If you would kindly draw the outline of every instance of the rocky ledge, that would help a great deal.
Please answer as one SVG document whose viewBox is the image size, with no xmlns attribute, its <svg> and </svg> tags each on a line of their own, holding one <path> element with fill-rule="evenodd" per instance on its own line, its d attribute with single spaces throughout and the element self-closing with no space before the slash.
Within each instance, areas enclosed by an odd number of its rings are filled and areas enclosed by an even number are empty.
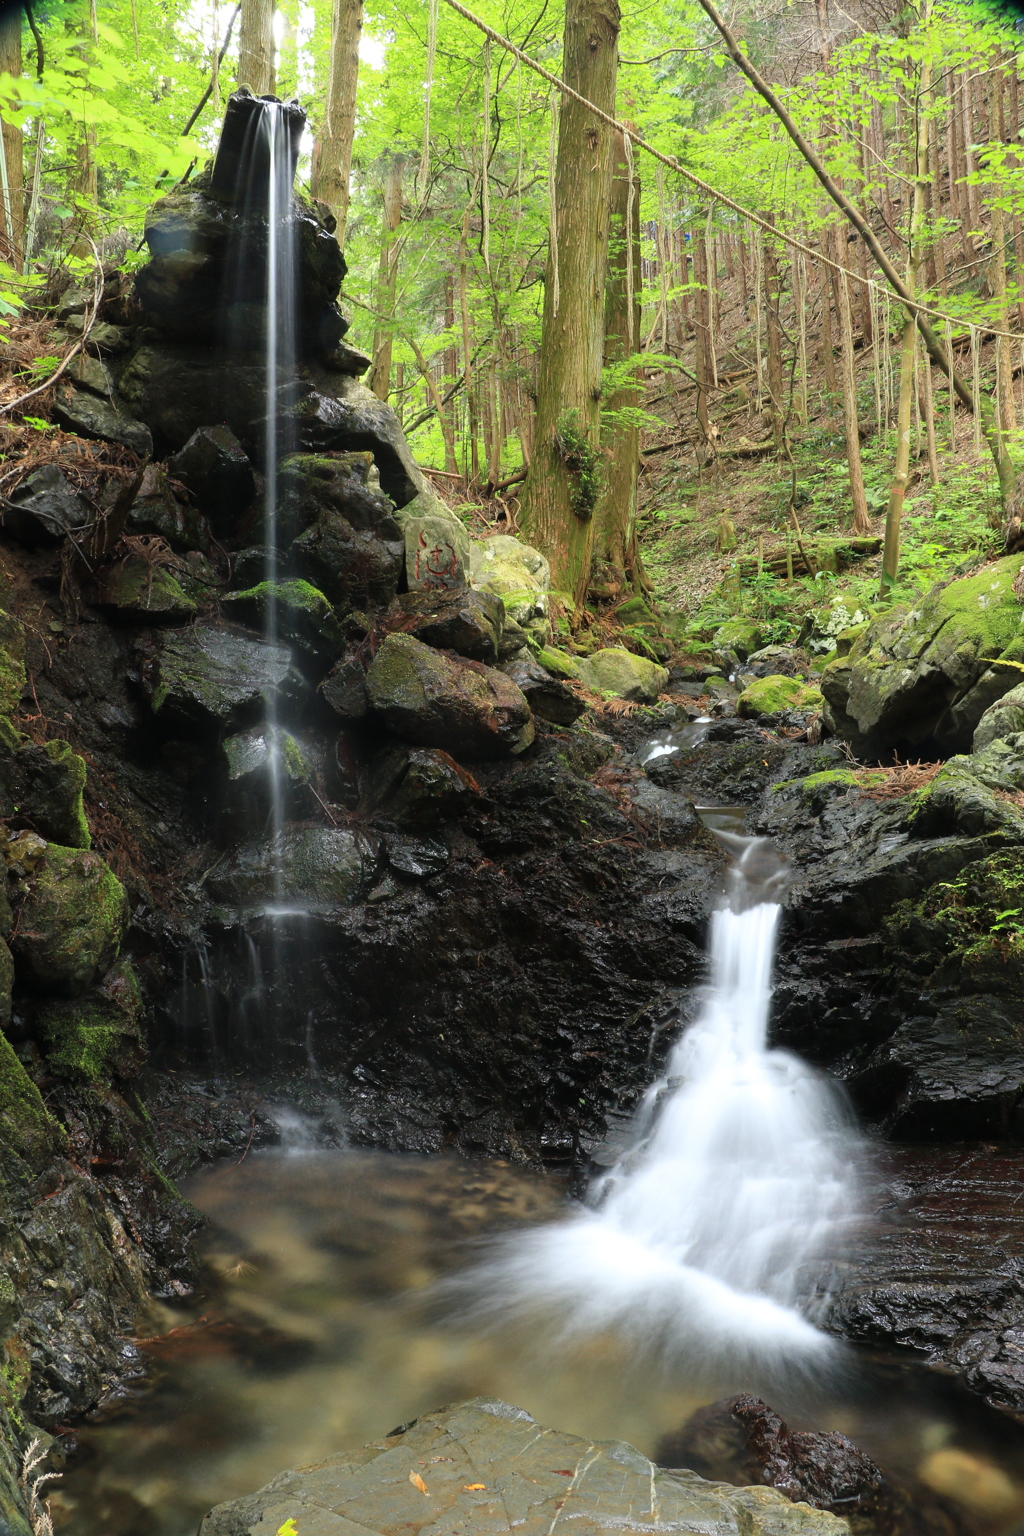
<svg viewBox="0 0 1024 1536">
<path fill-rule="evenodd" d="M 539 1426 L 526 1411 L 500 1402 L 478 1399 L 431 1413 L 358 1450 L 342 1452 L 314 1466 L 284 1473 L 255 1495 L 219 1506 L 203 1520 L 199 1536 L 249 1536 L 252 1532 L 295 1531 L 301 1536 L 396 1536 L 423 1531 L 439 1536 L 470 1532 L 491 1536 L 515 1531 L 523 1536 L 550 1536 L 556 1525 L 572 1521 L 572 1529 L 588 1536 L 669 1531 L 687 1536 L 848 1536 L 848 1522 L 762 1486 L 741 1488 L 705 1480 L 690 1471 L 663 1471 L 623 1441 L 594 1442 Z"/>
</svg>

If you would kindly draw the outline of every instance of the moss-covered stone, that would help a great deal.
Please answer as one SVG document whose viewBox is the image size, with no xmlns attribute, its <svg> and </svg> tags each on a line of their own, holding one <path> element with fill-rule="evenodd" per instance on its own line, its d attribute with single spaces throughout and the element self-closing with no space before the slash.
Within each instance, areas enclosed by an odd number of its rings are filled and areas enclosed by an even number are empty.
<svg viewBox="0 0 1024 1536">
<path fill-rule="evenodd" d="M 638 656 L 622 648 L 607 647 L 597 651 L 579 663 L 578 676 L 585 686 L 597 692 L 639 703 L 653 704 L 668 684 L 668 671 L 645 657 Z"/>
<path fill-rule="evenodd" d="M 0 611 L 0 713 L 11 714 L 18 709 L 22 694 L 28 685 L 25 667 L 25 633 L 22 623 L 8 612 Z"/>
<path fill-rule="evenodd" d="M 334 658 L 343 649 L 345 640 L 332 606 L 322 591 L 304 579 L 291 579 L 282 581 L 265 581 L 241 592 L 226 594 L 222 600 L 226 612 L 249 623 L 254 622 L 264 625 L 272 608 L 276 610 L 276 629 L 281 639 L 294 644 L 316 656 Z"/>
<path fill-rule="evenodd" d="M 893 941 L 903 949 L 930 956 L 935 967 L 949 984 L 970 993 L 1006 994 L 1024 1000 L 1024 849 L 1009 849 L 968 864 L 954 880 L 933 885 L 921 901 L 900 903 L 885 924 Z"/>
<path fill-rule="evenodd" d="M 8 721 L 0 720 L 0 816 L 19 815 L 29 820 L 43 836 L 66 847 L 90 848 L 91 838 L 83 802 L 87 771 L 84 759 L 75 753 L 67 741 L 58 738 L 39 745 L 19 736 Z"/>
<path fill-rule="evenodd" d="M 130 961 L 125 959 L 118 962 L 105 976 L 101 985 L 80 998 L 46 1004 L 39 1013 L 38 1024 L 45 1045 L 47 1067 L 54 1075 L 75 1081 L 108 1082 L 113 1078 L 129 1079 L 138 1075 L 144 1064 L 146 1055 L 139 1028 L 141 997 L 138 981 Z"/>
<path fill-rule="evenodd" d="M 765 645 L 765 638 L 761 630 L 751 622 L 737 619 L 728 621 L 717 630 L 713 636 L 713 644 L 720 650 L 733 651 L 742 661 Z"/>
<path fill-rule="evenodd" d="M 116 958 L 127 922 L 129 905 L 122 884 L 96 853 L 49 844 L 44 861 L 25 884 L 16 933 L 11 940 L 19 973 L 49 991 L 76 998 L 86 991 L 98 973 L 106 970 Z"/>
<path fill-rule="evenodd" d="M 30 1079 L 6 1037 L 0 1032 L 0 1128 L 5 1145 L 20 1155 L 33 1167 L 40 1165 L 63 1147 L 64 1135 L 60 1127 L 47 1111 L 37 1087 Z"/>
<path fill-rule="evenodd" d="M 872 619 L 844 656 L 839 656 L 822 672 L 826 724 L 866 752 L 896 748 L 919 748 L 926 743 L 942 752 L 970 749 L 972 735 L 985 710 L 1020 681 L 1017 668 L 998 663 L 1024 660 L 1024 611 L 1012 588 L 1024 559 L 1019 553 L 990 564 L 974 576 L 935 587 L 916 607 L 896 609 Z"/>
<path fill-rule="evenodd" d="M 566 652 L 552 647 L 542 647 L 534 652 L 534 659 L 551 675 L 566 681 L 576 680 L 580 674 L 580 662 Z"/>
<path fill-rule="evenodd" d="M 152 654 L 142 658 L 142 677 L 156 715 L 192 725 L 214 725 L 236 728 L 260 716 L 271 699 L 279 709 L 305 691 L 302 679 L 293 667 L 289 649 L 211 627 L 198 625 L 182 631 L 160 634 Z"/>
<path fill-rule="evenodd" d="M 187 594 L 175 574 L 165 566 L 154 566 L 141 558 L 129 557 L 104 573 L 98 584 L 98 602 L 125 617 L 185 621 L 198 611 L 197 601 Z"/>
<path fill-rule="evenodd" d="M 535 739 L 532 714 L 522 692 L 508 677 L 479 663 L 443 654 L 407 635 L 390 634 L 379 649 L 366 675 L 367 697 L 372 710 L 398 736 L 416 746 L 438 748 L 458 758 L 472 761 L 514 755 L 522 751 Z"/>
<path fill-rule="evenodd" d="M 550 585 L 550 570 L 547 560 L 538 550 L 509 535 L 496 535 L 486 539 L 472 542 L 470 549 L 471 584 L 478 589 L 492 592 L 502 598 L 507 615 L 520 625 L 525 625 L 531 620 L 545 617 L 547 613 L 547 595 Z"/>
<path fill-rule="evenodd" d="M 936 775 L 907 799 L 908 822 L 918 836 L 943 836 L 954 834 L 965 836 L 999 832 L 1018 840 L 1024 840 L 1024 810 L 1015 800 L 1024 788 L 1024 733 L 998 740 L 971 756 L 961 755 L 948 759 Z"/>
<path fill-rule="evenodd" d="M 974 732 L 972 748 L 975 752 L 982 750 L 993 742 L 1024 731 L 1024 681 L 1012 688 L 985 711 Z"/>
<path fill-rule="evenodd" d="M 818 689 L 803 683 L 798 679 L 777 674 L 757 679 L 739 695 L 737 710 L 742 717 L 754 719 L 792 711 L 810 713 L 820 708 L 823 697 Z"/>
</svg>

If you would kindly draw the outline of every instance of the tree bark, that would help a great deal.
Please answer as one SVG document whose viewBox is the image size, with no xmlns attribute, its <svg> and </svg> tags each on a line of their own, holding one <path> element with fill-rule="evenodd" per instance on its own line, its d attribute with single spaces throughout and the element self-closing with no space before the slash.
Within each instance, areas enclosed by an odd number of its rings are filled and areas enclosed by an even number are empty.
<svg viewBox="0 0 1024 1536">
<path fill-rule="evenodd" d="M 567 98 L 561 106 L 555 177 L 555 237 L 549 245 L 540 354 L 534 458 L 522 500 L 522 527 L 551 561 L 553 585 L 578 609 L 587 590 L 594 537 L 591 491 L 599 463 L 599 422 L 609 204 L 614 146 L 613 131 L 578 102 Z M 568 85 L 608 114 L 614 113 L 620 14 L 618 0 L 567 0 L 562 76 Z"/>
<path fill-rule="evenodd" d="M 709 278 L 706 247 L 703 232 L 695 232 L 693 236 L 693 274 L 697 290 L 694 297 L 694 311 L 693 318 L 695 347 L 694 369 L 697 388 L 696 409 L 698 420 L 705 442 L 710 439 L 710 426 L 708 400 L 710 381 L 709 353 L 710 347 L 710 320 L 708 298 L 708 282 Z"/>
<path fill-rule="evenodd" d="M 273 27 L 274 0 L 242 0 L 239 42 L 239 59 L 237 75 L 237 86 L 247 85 L 257 96 L 274 94 L 275 84 Z"/>
<path fill-rule="evenodd" d="M 21 268 L 24 246 L 24 140 L 21 128 L 4 121 L 2 127 L 2 137 L 5 171 L 3 194 L 3 235 L 7 249 L 6 258 L 13 266 Z M 22 9 L 19 4 L 5 11 L 0 18 L 0 73 L 6 73 L 15 78 L 20 76 L 22 69 L 21 34 L 22 22 Z"/>
<path fill-rule="evenodd" d="M 784 414 L 783 407 L 784 385 L 780 308 L 782 286 L 773 241 L 766 239 L 764 245 L 764 262 L 765 304 L 768 350 L 767 364 L 771 422 L 773 437 L 777 448 L 782 447 Z M 764 214 L 768 222 L 774 222 L 772 214 Z"/>
<path fill-rule="evenodd" d="M 355 121 L 360 39 L 363 25 L 363 0 L 334 0 L 330 65 L 327 93 L 323 115 L 313 148 L 311 171 L 311 188 L 313 196 L 328 204 L 337 219 L 337 238 L 343 245 L 349 204 L 351 164 Z"/>
<path fill-rule="evenodd" d="M 97 135 L 95 126 L 87 121 L 82 126 L 75 144 L 73 169 L 69 178 L 69 202 L 76 208 L 71 223 L 72 238 L 70 250 L 73 255 L 89 255 L 92 249 L 91 236 L 95 230 L 98 193 L 97 173 L 94 156 Z M 90 0 L 89 13 L 84 23 L 82 37 L 76 48 L 85 65 L 92 59 L 92 47 L 97 38 L 97 20 L 95 0 Z"/>
<path fill-rule="evenodd" d="M 837 278 L 837 292 L 840 327 L 840 344 L 842 368 L 844 424 L 852 507 L 852 528 L 859 534 L 870 533 L 870 520 L 867 506 L 861 457 L 852 319 L 847 279 L 840 274 Z"/>
<path fill-rule="evenodd" d="M 605 365 L 620 363 L 637 352 L 641 321 L 640 209 L 641 189 L 639 176 L 630 177 L 622 136 L 616 138 L 609 220 L 608 278 L 605 295 Z M 617 584 L 639 586 L 639 565 L 635 531 L 639 445 L 639 429 L 635 418 L 616 421 L 602 434 L 607 468 L 605 484 L 595 510 L 595 556 L 610 566 Z M 642 405 L 642 390 L 635 373 L 607 398 L 606 406 L 611 412 L 634 411 Z"/>
<path fill-rule="evenodd" d="M 392 322 L 394 315 L 398 267 L 398 249 L 397 232 L 401 224 L 402 186 L 404 159 L 401 155 L 393 155 L 388 160 L 385 171 L 383 195 L 383 212 L 377 288 L 376 310 L 380 318 L 374 339 L 373 349 L 374 357 L 370 388 L 385 403 L 389 397 L 393 342 Z"/>
</svg>

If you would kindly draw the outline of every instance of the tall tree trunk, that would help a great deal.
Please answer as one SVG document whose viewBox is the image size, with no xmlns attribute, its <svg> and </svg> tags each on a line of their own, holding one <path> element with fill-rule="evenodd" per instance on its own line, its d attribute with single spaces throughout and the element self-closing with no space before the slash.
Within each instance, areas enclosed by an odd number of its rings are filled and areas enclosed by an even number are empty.
<svg viewBox="0 0 1024 1536">
<path fill-rule="evenodd" d="M 764 243 L 764 256 L 765 304 L 768 346 L 768 383 L 772 432 L 777 447 L 782 447 L 784 414 L 783 407 L 784 388 L 781 321 L 780 316 L 781 294 L 781 280 L 773 241 L 767 238 Z M 767 214 L 768 221 L 774 223 L 773 215 Z"/>
<path fill-rule="evenodd" d="M 370 386 L 381 401 L 387 401 L 389 393 L 393 342 L 392 322 L 394 315 L 398 267 L 398 247 L 397 232 L 401 223 L 402 185 L 404 158 L 400 155 L 392 155 L 386 164 L 383 193 L 383 212 L 376 301 L 378 320 L 373 349 L 374 357 Z"/>
<path fill-rule="evenodd" d="M 522 500 L 522 524 L 527 536 L 545 552 L 551 563 L 553 585 L 578 608 L 587 590 L 594 537 L 593 503 L 600 462 L 599 425 L 608 213 L 614 145 L 612 131 L 578 102 L 567 98 L 561 106 L 555 179 L 554 237 L 549 243 L 540 354 L 534 458 Z M 567 0 L 562 74 L 567 84 L 606 113 L 614 113 L 620 14 L 618 0 Z"/>
<path fill-rule="evenodd" d="M 363 21 L 363 0 L 334 0 L 332 23 L 330 67 L 324 111 L 313 148 L 311 170 L 311 189 L 313 196 L 328 204 L 336 218 L 338 243 L 344 243 L 350 192 L 350 178 L 356 107 L 359 50 Z"/>
<path fill-rule="evenodd" d="M 72 236 L 70 250 L 73 255 L 90 255 L 92 248 L 91 237 L 95 231 L 98 194 L 97 174 L 94 155 L 97 134 L 95 126 L 87 122 L 82 125 L 75 144 L 73 169 L 69 178 L 69 201 L 76 210 L 70 224 Z M 75 48 L 85 65 L 92 59 L 92 50 L 98 36 L 98 28 L 95 0 L 90 0 L 88 15 L 84 23 L 84 34 Z"/>
<path fill-rule="evenodd" d="M 824 372 L 826 389 L 833 401 L 838 392 L 835 364 L 833 331 L 832 324 L 832 286 L 831 275 L 828 269 L 823 269 L 821 275 L 821 320 L 820 335 L 821 357 Z M 823 234 L 821 242 L 824 254 L 828 255 L 827 238 Z"/>
<path fill-rule="evenodd" d="M 847 279 L 841 273 L 837 277 L 837 293 L 839 314 L 842 370 L 844 423 L 852 507 L 852 526 L 855 532 L 862 534 L 870 532 L 870 521 L 867 505 L 860 448 L 859 425 L 852 318 Z"/>
<path fill-rule="evenodd" d="M 24 248 L 24 140 L 21 128 L 4 121 L 2 125 L 3 162 L 1 166 L 2 224 L 7 260 L 16 267 L 21 268 Z M 21 45 L 22 10 L 19 4 L 4 11 L 0 19 L 0 72 L 15 78 L 20 76 L 22 68 Z"/>
<path fill-rule="evenodd" d="M 274 94 L 275 82 L 273 26 L 274 0 L 241 0 L 237 86 L 247 85 L 257 96 Z"/>
<path fill-rule="evenodd" d="M 710 427 L 708 398 L 710 385 L 709 351 L 711 346 L 708 284 L 709 280 L 707 254 L 703 232 L 697 231 L 692 238 L 694 283 L 698 286 L 694 298 L 694 312 L 693 316 L 695 348 L 694 361 L 694 371 L 697 388 L 696 408 L 698 420 L 705 442 L 710 440 Z"/>
<path fill-rule="evenodd" d="M 640 211 L 641 187 L 638 175 L 631 179 L 622 136 L 617 134 L 609 220 L 608 278 L 605 297 L 605 365 L 620 363 L 638 351 L 641 320 Z M 595 556 L 609 564 L 619 585 L 639 586 L 639 565 L 636 548 L 635 527 L 639 448 L 639 430 L 636 418 L 615 421 L 602 435 L 608 472 L 595 512 L 596 531 Z M 641 388 L 634 372 L 606 401 L 611 412 L 635 412 L 641 405 Z"/>
</svg>

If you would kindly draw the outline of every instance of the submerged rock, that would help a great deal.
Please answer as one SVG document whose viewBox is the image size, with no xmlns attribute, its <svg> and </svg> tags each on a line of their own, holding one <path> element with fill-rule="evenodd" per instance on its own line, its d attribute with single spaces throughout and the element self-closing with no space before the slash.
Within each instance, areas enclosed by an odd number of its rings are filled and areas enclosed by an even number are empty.
<svg viewBox="0 0 1024 1536">
<path fill-rule="evenodd" d="M 915 609 L 900 609 L 871 621 L 847 654 L 830 663 L 821 676 L 826 725 L 866 754 L 910 748 L 918 755 L 925 748 L 945 752 L 970 749 L 973 734 L 986 710 L 1019 681 L 1017 667 L 998 665 L 999 661 L 1024 661 L 1024 611 L 1013 587 L 1024 559 L 1019 553 L 985 566 L 977 575 L 934 588 Z"/>
<path fill-rule="evenodd" d="M 441 748 L 470 761 L 514 755 L 524 750 L 535 738 L 531 711 L 521 691 L 503 674 L 478 663 L 443 655 L 410 636 L 392 634 L 387 637 L 366 674 L 367 697 L 373 710 L 395 734 L 418 746 Z"/>
<path fill-rule="evenodd" d="M 76 997 L 86 991 L 98 973 L 107 969 L 116 958 L 128 920 L 128 903 L 122 884 L 97 854 L 49 844 L 41 864 L 23 884 L 17 931 L 12 937 L 12 949 L 19 966 L 35 984 L 57 994 Z"/>
<path fill-rule="evenodd" d="M 491 1536 L 520 1531 L 526 1536 L 542 1536 L 561 1520 L 596 1536 L 637 1528 L 665 1528 L 684 1536 L 705 1536 L 711 1530 L 754 1536 L 848 1536 L 847 1522 L 803 1504 L 795 1505 L 771 1488 L 736 1488 L 707 1482 L 692 1472 L 662 1472 L 631 1446 L 621 1441 L 594 1442 L 538 1426 L 525 1411 L 497 1401 L 478 1399 L 425 1415 L 364 1448 L 337 1454 L 308 1469 L 281 1474 L 257 1494 L 219 1506 L 204 1518 L 198 1536 L 236 1536 L 261 1524 L 274 1531 L 293 1519 L 301 1533 L 303 1522 L 392 1536 L 429 1529 L 436 1536 L 450 1536 L 469 1530 Z"/>
</svg>

